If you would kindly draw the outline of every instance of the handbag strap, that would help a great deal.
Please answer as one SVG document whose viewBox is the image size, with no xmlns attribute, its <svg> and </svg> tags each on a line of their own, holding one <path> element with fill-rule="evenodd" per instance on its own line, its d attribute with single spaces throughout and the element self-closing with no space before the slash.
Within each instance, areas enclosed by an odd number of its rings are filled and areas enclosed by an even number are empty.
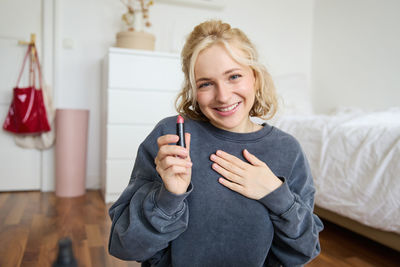
<svg viewBox="0 0 400 267">
<path fill-rule="evenodd" d="M 36 46 L 34 45 L 33 44 L 34 52 L 35 60 L 38 71 L 39 82 L 40 88 L 43 88 L 43 84 L 42 77 L 41 69 L 38 55 Z"/>
<path fill-rule="evenodd" d="M 18 78 L 16 87 L 18 87 L 19 84 L 24 70 L 27 59 L 29 55 L 30 50 L 31 51 L 30 47 L 31 49 L 31 45 L 29 45 L 26 53 L 24 59 L 22 67 Z"/>
<path fill-rule="evenodd" d="M 35 87 L 35 74 L 36 74 L 35 72 L 33 62 L 34 64 L 34 60 L 33 56 L 35 55 L 32 54 L 29 61 L 29 85 L 32 85 L 30 86 Z"/>
<path fill-rule="evenodd" d="M 22 67 L 18 78 L 16 88 L 19 84 L 23 74 L 23 72 L 30 52 L 34 55 L 30 57 L 30 79 L 31 86 L 35 86 L 35 65 L 37 66 L 38 72 L 40 88 L 44 87 L 43 86 L 42 81 L 42 76 L 41 72 L 39 59 L 38 57 L 37 50 L 34 44 L 29 44 L 27 51 L 25 55 Z"/>
</svg>

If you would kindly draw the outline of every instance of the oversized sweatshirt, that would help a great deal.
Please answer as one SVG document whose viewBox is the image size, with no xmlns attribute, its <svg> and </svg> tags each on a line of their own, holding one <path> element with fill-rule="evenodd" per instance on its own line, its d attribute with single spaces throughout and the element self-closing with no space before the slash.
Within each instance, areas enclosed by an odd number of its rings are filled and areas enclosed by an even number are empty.
<svg viewBox="0 0 400 267">
<path fill-rule="evenodd" d="M 142 262 L 142 266 L 205 267 L 223 267 L 294 266 L 303 265 L 320 253 L 319 234 L 323 227 L 318 217 L 313 214 L 314 196 L 315 191 L 308 162 L 298 142 L 290 135 L 265 123 L 262 129 L 251 133 L 234 133 L 217 128 L 207 122 L 185 119 L 185 130 L 191 134 L 190 156 L 193 163 L 191 181 L 186 193 L 179 195 L 169 192 L 163 184 L 162 179 L 157 172 L 154 160 L 158 152 L 157 138 L 163 135 L 176 133 L 176 117 L 170 117 L 161 121 L 139 146 L 135 163 L 128 186 L 110 209 L 109 213 L 112 221 L 109 243 L 109 253 L 123 260 L 134 260 Z M 268 165 L 272 172 L 284 182 L 280 187 L 258 200 L 250 199 L 225 187 L 217 181 L 221 175 L 212 169 L 210 155 L 221 149 L 247 162 L 241 152 L 246 149 Z"/>
</svg>

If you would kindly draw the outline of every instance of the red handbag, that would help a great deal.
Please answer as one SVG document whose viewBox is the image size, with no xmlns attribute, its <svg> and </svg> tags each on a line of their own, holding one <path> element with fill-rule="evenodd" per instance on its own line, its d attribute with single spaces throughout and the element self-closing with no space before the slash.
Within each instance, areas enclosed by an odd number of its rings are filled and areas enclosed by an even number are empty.
<svg viewBox="0 0 400 267">
<path fill-rule="evenodd" d="M 17 81 L 17 85 L 13 90 L 13 97 L 7 116 L 3 125 L 4 130 L 17 134 L 36 134 L 49 131 L 51 130 L 47 117 L 43 98 L 42 87 L 42 78 L 39 61 L 35 46 L 31 44 L 29 46 L 25 56 L 21 71 Z M 18 87 L 22 76 L 29 53 L 33 54 L 30 58 L 30 86 L 21 88 Z M 40 88 L 36 90 L 35 85 L 36 68 L 39 79 Z"/>
</svg>

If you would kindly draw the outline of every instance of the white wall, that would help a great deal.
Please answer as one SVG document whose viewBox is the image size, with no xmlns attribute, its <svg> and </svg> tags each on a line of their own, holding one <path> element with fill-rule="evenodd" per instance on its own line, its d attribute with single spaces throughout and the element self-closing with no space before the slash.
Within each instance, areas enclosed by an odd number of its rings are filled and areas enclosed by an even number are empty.
<svg viewBox="0 0 400 267">
<path fill-rule="evenodd" d="M 58 108 L 85 108 L 90 110 L 87 183 L 87 188 L 100 188 L 100 120 L 101 62 L 109 47 L 115 43 L 115 34 L 120 30 L 121 16 L 126 10 L 119 0 L 56 0 L 55 9 L 56 18 L 55 41 L 55 88 L 56 104 Z M 195 25 L 208 18 L 219 18 L 228 22 L 233 26 L 242 28 L 258 47 L 261 57 L 273 75 L 291 72 L 302 72 L 310 76 L 311 68 L 311 48 L 313 0 L 300 1 L 294 0 L 275 1 L 255 0 L 248 1 L 234 0 L 226 1 L 226 6 L 222 11 L 157 3 L 150 8 L 150 17 L 153 24 L 152 32 L 156 35 L 156 50 L 168 52 L 179 52 L 185 37 Z M 72 48 L 66 48 L 72 44 Z"/>
<path fill-rule="evenodd" d="M 400 106 L 400 0 L 334 0 L 317 0 L 315 4 L 313 40 L 312 83 L 314 110 L 318 112 L 327 112 L 338 106 L 351 106 L 370 110 L 381 109 L 393 106 Z"/>
</svg>

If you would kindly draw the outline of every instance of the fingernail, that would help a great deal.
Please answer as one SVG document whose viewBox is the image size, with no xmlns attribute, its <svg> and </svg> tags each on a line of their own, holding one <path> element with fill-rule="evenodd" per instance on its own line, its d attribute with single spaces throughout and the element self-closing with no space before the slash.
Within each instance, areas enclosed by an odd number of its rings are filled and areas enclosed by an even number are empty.
<svg viewBox="0 0 400 267">
<path fill-rule="evenodd" d="M 215 160 L 216 157 L 213 153 L 210 157 L 211 160 Z"/>
</svg>

